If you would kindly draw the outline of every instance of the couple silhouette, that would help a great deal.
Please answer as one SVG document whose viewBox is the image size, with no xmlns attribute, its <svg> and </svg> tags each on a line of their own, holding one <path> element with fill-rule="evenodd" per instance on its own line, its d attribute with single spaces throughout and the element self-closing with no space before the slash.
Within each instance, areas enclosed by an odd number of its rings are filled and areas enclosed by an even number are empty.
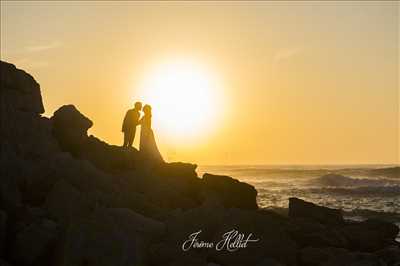
<svg viewBox="0 0 400 266">
<path fill-rule="evenodd" d="M 164 161 L 158 149 L 155 138 L 152 128 L 152 111 L 151 106 L 146 104 L 142 107 L 142 102 L 136 102 L 133 109 L 128 110 L 124 118 L 122 127 L 122 131 L 124 134 L 124 139 L 123 148 L 131 148 L 133 144 L 135 138 L 136 132 L 136 128 L 139 124 L 141 128 L 140 135 L 140 139 L 139 150 L 144 157 L 149 160 L 161 162 L 165 162 Z M 141 118 L 141 111 L 143 112 L 143 116 Z"/>
</svg>

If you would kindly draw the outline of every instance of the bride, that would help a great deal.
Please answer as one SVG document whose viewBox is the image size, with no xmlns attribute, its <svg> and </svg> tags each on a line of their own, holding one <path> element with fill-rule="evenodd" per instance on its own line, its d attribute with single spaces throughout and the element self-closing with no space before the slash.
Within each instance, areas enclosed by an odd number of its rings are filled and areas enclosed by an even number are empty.
<svg viewBox="0 0 400 266">
<path fill-rule="evenodd" d="M 163 158 L 158 149 L 154 135 L 151 125 L 152 113 L 150 105 L 145 105 L 142 110 L 144 114 L 139 122 L 141 126 L 140 142 L 139 149 L 145 158 L 152 161 L 160 162 L 164 162 Z"/>
</svg>

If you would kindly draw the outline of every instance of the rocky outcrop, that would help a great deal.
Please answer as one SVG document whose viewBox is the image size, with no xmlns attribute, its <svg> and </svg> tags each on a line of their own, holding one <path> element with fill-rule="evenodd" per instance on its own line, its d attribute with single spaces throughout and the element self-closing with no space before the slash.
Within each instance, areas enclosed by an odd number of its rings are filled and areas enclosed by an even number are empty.
<svg viewBox="0 0 400 266">
<path fill-rule="evenodd" d="M 290 237 L 286 229 L 288 223 L 287 219 L 269 211 L 257 210 L 226 209 L 221 205 L 217 206 L 210 204 L 206 204 L 197 208 L 178 213 L 166 221 L 167 233 L 159 244 L 154 245 L 152 256 L 154 265 L 158 265 L 163 263 L 173 265 L 206 265 L 207 260 L 220 265 L 255 265 L 260 264 L 268 258 L 272 259 L 285 265 L 296 265 L 297 247 L 296 243 Z M 247 236 L 252 233 L 251 239 L 260 239 L 254 243 L 249 243 L 247 248 L 242 249 L 232 252 L 232 247 L 228 248 L 228 243 L 224 244 L 220 243 L 221 250 L 216 250 L 215 248 L 201 249 L 192 248 L 186 251 L 182 250 L 182 245 L 185 240 L 188 240 L 190 235 L 199 231 L 198 237 L 199 241 L 217 244 L 222 241 L 231 231 L 234 235 L 236 230 Z M 230 242 L 232 244 L 234 240 Z"/>
<path fill-rule="evenodd" d="M 65 241 L 60 251 L 61 256 L 57 260 L 55 265 L 66 266 L 87 265 L 106 266 L 110 265 L 117 266 L 147 265 L 149 257 L 147 255 L 149 244 L 164 232 L 164 225 L 161 223 L 140 215 L 128 209 L 98 209 L 91 216 L 85 219 L 75 220 L 67 229 L 65 236 Z"/>
<path fill-rule="evenodd" d="M 374 254 L 365 253 L 357 252 L 349 252 L 348 250 L 340 248 L 316 248 L 308 247 L 301 250 L 300 256 L 300 260 L 302 265 L 313 266 L 335 266 L 352 265 L 375 266 L 385 266 L 387 265 L 383 259 L 378 256 Z"/>
<path fill-rule="evenodd" d="M 6 241 L 7 225 L 7 214 L 5 211 L 1 211 L 0 209 L 0 256 L 3 256 L 5 252 Z"/>
<path fill-rule="evenodd" d="M 245 209 L 258 209 L 256 201 L 257 192 L 256 189 L 252 186 L 246 183 L 241 182 L 228 176 L 224 176 L 208 174 L 207 173 L 203 175 L 203 181 L 206 193 L 206 197 L 211 197 L 215 198 L 220 201 L 226 207 L 235 207 Z"/>
<path fill-rule="evenodd" d="M 1 93 L 0 102 L 0 119 L 1 127 L 0 138 L 2 139 L 1 148 L 2 150 L 1 159 L 3 166 L 7 166 L 7 163 L 12 163 L 13 159 L 9 156 L 23 155 L 32 159 L 45 156 L 57 149 L 57 145 L 50 136 L 51 126 L 49 120 L 40 116 L 44 111 L 39 85 L 32 76 L 22 70 L 18 69 L 12 64 L 0 62 L 0 72 L 1 84 L 0 89 Z"/>
<path fill-rule="evenodd" d="M 393 244 L 394 239 L 396 238 L 399 232 L 399 228 L 394 224 L 387 222 L 375 219 L 369 219 L 363 222 L 353 223 L 349 223 L 344 226 L 342 230 L 349 242 L 351 249 L 370 252 L 378 250 L 386 246 Z"/>
<path fill-rule="evenodd" d="M 227 176 L 205 174 L 202 179 L 197 176 L 195 163 L 157 163 L 145 161 L 137 149 L 124 149 L 107 143 L 86 133 L 94 123 L 71 105 L 62 106 L 50 119 L 41 116 L 44 110 L 40 94 L 40 86 L 30 75 L 8 63 L 0 62 L 1 92 L 0 132 L 1 142 L 0 167 L 2 171 L 0 186 L 0 265 L 34 266 L 38 265 L 69 266 L 91 265 L 192 266 L 245 266 L 382 265 L 395 266 L 399 259 L 399 244 L 394 240 L 399 230 L 393 224 L 375 220 L 360 222 L 351 222 L 344 220 L 339 210 L 330 209 L 293 198 L 289 199 L 289 216 L 258 209 L 256 201 L 257 192 L 254 187 Z M 182 243 L 191 234 L 200 230 L 202 240 L 218 243 L 226 233 L 234 230 L 259 241 L 249 243 L 248 247 L 232 252 L 227 250 L 201 249 L 182 250 Z"/>
<path fill-rule="evenodd" d="M 21 263 L 23 265 L 41 264 L 45 264 L 50 262 L 45 258 L 48 252 L 53 250 L 59 233 L 58 227 L 56 223 L 50 220 L 46 219 L 41 220 L 30 224 L 16 234 L 15 242 L 12 251 L 13 258 L 15 262 Z"/>
<path fill-rule="evenodd" d="M 31 75 L 22 70 L 18 69 L 13 65 L 5 62 L 1 62 L 0 67 L 1 88 L 2 94 L 2 102 L 1 106 L 4 107 L 12 105 L 15 110 L 23 111 L 28 113 L 41 114 L 45 112 L 44 107 L 42 101 L 39 84 L 35 80 Z"/>
<path fill-rule="evenodd" d="M 66 151 L 70 152 L 75 155 L 78 153 L 85 141 L 87 137 L 87 130 L 93 125 L 92 121 L 87 118 L 83 115 L 72 105 L 64 105 L 56 111 L 51 119 L 53 132 L 59 143 L 61 148 Z"/>
<path fill-rule="evenodd" d="M 292 218 L 306 218 L 314 220 L 323 224 L 330 224 L 334 225 L 339 224 L 343 224 L 344 220 L 340 210 L 323 207 L 314 204 L 309 202 L 307 202 L 297 198 L 289 198 L 289 216 Z"/>
<path fill-rule="evenodd" d="M 95 202 L 93 199 L 89 198 L 87 194 L 82 193 L 64 180 L 60 180 L 55 184 L 53 188 L 48 195 L 45 202 L 44 207 L 48 212 L 50 216 L 60 223 L 67 224 L 72 220 L 77 218 L 81 218 L 90 215 L 95 206 Z"/>
<path fill-rule="evenodd" d="M 120 266 L 143 265 L 147 264 L 148 257 L 147 254 L 149 246 L 153 240 L 160 236 L 164 231 L 164 224 L 145 217 L 134 212 L 128 209 L 98 209 L 88 218 L 75 220 L 68 228 L 65 236 L 66 240 L 61 248 L 61 256 L 55 265 L 71 266 L 80 265 L 109 265 Z"/>
</svg>

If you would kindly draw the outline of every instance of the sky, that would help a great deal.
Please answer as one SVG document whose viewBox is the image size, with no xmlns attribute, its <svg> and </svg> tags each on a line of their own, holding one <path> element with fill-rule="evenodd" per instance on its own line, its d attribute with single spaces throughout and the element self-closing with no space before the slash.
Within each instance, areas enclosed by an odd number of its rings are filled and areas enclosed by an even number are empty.
<svg viewBox="0 0 400 266">
<path fill-rule="evenodd" d="M 111 144 L 122 145 L 121 123 L 126 111 L 139 99 L 153 106 L 153 127 L 161 153 L 169 161 L 184 161 L 204 164 L 400 164 L 399 122 L 399 2 L 346 1 L 272 2 L 141 2 L 73 1 L 67 2 L 1 1 L 1 60 L 10 62 L 32 74 L 40 84 L 46 111 L 44 115 L 49 117 L 63 104 L 73 104 L 95 123 L 89 132 Z"/>
</svg>

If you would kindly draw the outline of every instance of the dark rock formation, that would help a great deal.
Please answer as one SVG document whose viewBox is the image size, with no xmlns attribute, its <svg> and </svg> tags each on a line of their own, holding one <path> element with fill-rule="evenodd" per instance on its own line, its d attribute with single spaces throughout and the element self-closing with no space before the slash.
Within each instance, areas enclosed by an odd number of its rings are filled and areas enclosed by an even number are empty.
<svg viewBox="0 0 400 266">
<path fill-rule="evenodd" d="M 350 223 L 345 225 L 342 229 L 344 234 L 349 241 L 351 249 L 363 251 L 376 251 L 380 249 L 385 246 L 391 245 L 399 232 L 399 228 L 394 224 L 387 222 L 375 219 L 369 219 L 363 222 L 355 223 Z"/>
<path fill-rule="evenodd" d="M 40 262 L 45 263 L 46 259 L 43 258 L 50 249 L 54 246 L 57 239 L 59 233 L 57 224 L 52 221 L 47 219 L 44 219 L 37 222 L 32 223 L 27 226 L 22 230 L 18 232 L 16 236 L 15 241 L 12 252 L 14 260 L 15 261 L 24 265 L 40 264 Z"/>
<path fill-rule="evenodd" d="M 217 206 L 205 204 L 200 207 L 183 212 L 175 215 L 166 221 L 167 229 L 167 233 L 159 244 L 155 245 L 153 251 L 154 264 L 171 263 L 171 265 L 205 265 L 205 261 L 211 261 L 221 265 L 256 265 L 261 263 L 268 258 L 273 259 L 285 265 L 296 265 L 297 245 L 290 237 L 286 229 L 288 222 L 285 218 L 269 211 L 257 210 L 227 209 L 222 206 Z M 199 234 L 199 240 L 207 242 L 217 243 L 222 241 L 225 234 L 235 229 L 246 235 L 252 234 L 251 239 L 260 239 L 255 243 L 249 243 L 247 248 L 241 249 L 234 252 L 228 251 L 226 245 L 220 251 L 216 251 L 215 248 L 205 249 L 197 249 L 193 248 L 187 251 L 182 250 L 183 241 L 188 239 L 190 235 L 201 230 Z"/>
<path fill-rule="evenodd" d="M 104 142 L 94 136 L 88 136 L 87 131 L 94 123 L 71 105 L 65 105 L 55 112 L 51 119 L 40 116 L 44 111 L 40 93 L 40 86 L 30 75 L 8 63 L 0 62 L 1 83 L 0 128 L 1 145 L 0 164 L 1 173 L 0 194 L 0 265 L 43 266 L 119 265 L 164 266 L 244 266 L 383 265 L 395 266 L 399 259 L 399 244 L 394 241 L 399 229 L 392 224 L 376 220 L 360 222 L 344 221 L 340 211 L 319 206 L 294 198 L 290 199 L 289 216 L 258 209 L 256 201 L 257 191 L 250 185 L 229 177 L 206 174 L 202 179 L 197 176 L 195 164 L 183 163 L 157 163 L 146 161 L 136 149 L 127 150 Z M 259 241 L 233 252 L 227 250 L 203 249 L 182 250 L 182 242 L 200 229 L 202 240 L 218 243 L 225 233 L 234 230 Z"/>
<path fill-rule="evenodd" d="M 345 265 L 380 266 L 386 266 L 385 262 L 378 256 L 374 254 L 355 252 L 349 252 L 348 250 L 340 248 L 313 248 L 309 247 L 301 250 L 300 257 L 301 265 L 314 266 L 341 266 Z"/>
<path fill-rule="evenodd" d="M 292 218 L 306 218 L 314 220 L 319 222 L 322 224 L 332 224 L 334 225 L 339 224 L 343 224 L 344 221 L 340 210 L 323 207 L 316 205 L 312 203 L 303 201 L 303 200 L 296 198 L 289 198 L 289 216 Z"/>
<path fill-rule="evenodd" d="M 7 213 L 1 210 L 0 211 L 0 256 L 3 256 L 5 251 L 6 241 L 7 223 Z"/>
<path fill-rule="evenodd" d="M 336 226 L 331 226 L 319 223 L 319 222 L 311 219 L 303 218 L 292 218 L 289 230 L 291 236 L 297 243 L 301 247 L 306 247 L 311 245 L 313 247 L 338 247 L 347 248 L 349 245 L 347 238 L 343 234 L 341 230 Z"/>
<path fill-rule="evenodd" d="M 221 201 L 222 204 L 226 207 L 235 207 L 245 209 L 258 209 L 256 201 L 257 192 L 254 187 L 246 183 L 241 182 L 228 176 L 224 176 L 208 174 L 206 173 L 203 177 L 203 181 L 206 193 L 208 197 L 213 197 Z"/>
<path fill-rule="evenodd" d="M 73 154 L 77 154 L 81 148 L 81 146 L 85 141 L 87 137 L 87 130 L 93 125 L 92 121 L 87 118 L 83 115 L 72 105 L 64 105 L 56 111 L 51 119 L 53 127 L 53 133 L 57 139 L 62 149 L 69 152 Z"/>
<path fill-rule="evenodd" d="M 8 106 L 12 105 L 14 109 L 22 111 L 37 114 L 41 114 L 45 112 L 40 92 L 40 86 L 34 79 L 31 75 L 22 70 L 18 69 L 13 65 L 5 62 L 1 62 L 0 67 L 2 98 L 1 106 Z"/>
<path fill-rule="evenodd" d="M 156 238 L 164 232 L 164 224 L 145 217 L 134 212 L 128 209 L 98 209 L 90 217 L 83 219 L 77 219 L 68 227 L 65 237 L 65 242 L 61 248 L 60 257 L 55 265 L 71 266 L 82 265 L 89 265 L 104 266 L 109 265 L 120 266 L 143 265 L 147 264 L 148 257 L 147 255 L 148 247 L 152 240 Z"/>
</svg>

